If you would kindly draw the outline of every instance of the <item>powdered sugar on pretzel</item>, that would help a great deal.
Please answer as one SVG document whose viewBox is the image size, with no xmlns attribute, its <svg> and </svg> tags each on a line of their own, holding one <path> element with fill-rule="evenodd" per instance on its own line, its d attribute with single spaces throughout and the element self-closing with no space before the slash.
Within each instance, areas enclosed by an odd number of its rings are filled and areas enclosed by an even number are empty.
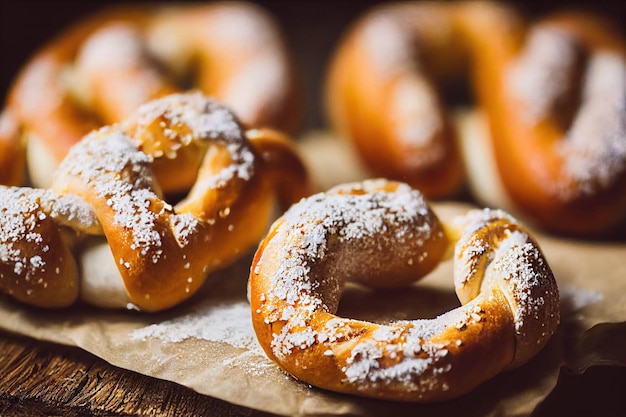
<svg viewBox="0 0 626 417">
<path fill-rule="evenodd" d="M 144 105 L 131 117 L 119 124 L 102 128 L 87 135 L 71 149 L 55 174 L 52 190 L 22 189 L 5 193 L 7 198 L 0 201 L 3 206 L 12 208 L 15 204 L 10 197 L 15 192 L 35 202 L 25 211 L 4 209 L 7 224 L 50 229 L 53 236 L 65 232 L 74 237 L 77 232 L 105 235 L 106 242 L 101 239 L 116 272 L 109 277 L 116 282 L 102 282 L 91 286 L 89 273 L 83 276 L 81 297 L 90 303 L 112 307 L 132 306 L 149 311 L 163 310 L 177 304 L 193 295 L 211 272 L 232 262 L 260 240 L 265 231 L 275 202 L 287 205 L 310 191 L 304 168 L 287 139 L 275 136 L 268 139 L 259 131 L 252 131 L 250 140 L 236 117 L 222 105 L 198 93 L 171 95 Z M 63 255 L 35 265 L 26 275 L 17 270 L 16 262 L 25 263 L 16 257 L 1 259 L 7 268 L 13 268 L 14 274 L 5 274 L 1 279 L 22 288 L 45 272 L 57 269 L 56 262 L 74 264 L 71 249 L 55 237 Z M 98 226 L 87 228 L 74 221 L 58 222 L 47 207 L 67 201 L 80 201 L 80 213 Z M 24 226 L 2 236 L 0 247 L 4 252 L 16 245 L 27 245 L 33 237 Z M 180 174 L 177 192 L 191 188 L 185 198 L 173 206 L 165 198 L 160 183 L 170 181 L 175 172 Z M 62 306 L 72 303 L 71 297 L 59 300 L 41 295 L 37 304 L 44 306 Z M 269 157 L 264 156 L 268 143 L 272 145 L 267 152 L 275 158 L 291 163 L 278 165 Z M 109 289 L 111 299 L 103 299 L 100 289 Z M 279 183 L 288 190 L 278 190 L 278 177 L 290 178 Z M 74 272 L 72 288 L 80 288 Z M 42 251 L 40 244 L 30 250 Z M 25 295 L 21 301 L 35 300 Z"/>
<path fill-rule="evenodd" d="M 276 221 L 258 250 L 251 267 L 249 291 L 254 328 L 260 343 L 269 357 L 297 379 L 322 388 L 364 396 L 396 400 L 425 402 L 449 399 L 462 395 L 502 371 L 524 364 L 543 347 L 555 330 L 559 320 L 559 297 L 555 280 L 538 246 L 527 230 L 508 214 L 497 210 L 475 210 L 450 223 L 441 223 L 418 192 L 405 184 L 379 180 L 343 185 L 302 200 Z M 335 316 L 345 282 L 353 281 L 376 288 L 407 285 L 427 274 L 444 259 L 454 244 L 455 287 L 462 305 L 434 319 L 421 319 L 380 324 Z"/>
<path fill-rule="evenodd" d="M 589 14 L 562 12 L 534 21 L 526 21 L 516 9 L 500 3 L 487 1 L 450 3 L 435 2 L 405 2 L 377 6 L 355 22 L 339 45 L 331 64 L 327 87 L 327 107 L 330 118 L 339 133 L 352 141 L 361 157 L 374 174 L 407 182 L 423 191 L 430 199 L 454 196 L 466 183 L 476 200 L 483 205 L 503 208 L 548 231 L 581 236 L 603 234 L 625 220 L 626 202 L 626 42 L 608 23 Z M 445 95 L 446 87 L 461 85 L 465 74 L 471 74 L 469 88 L 475 99 L 470 117 L 460 117 Z"/>
</svg>

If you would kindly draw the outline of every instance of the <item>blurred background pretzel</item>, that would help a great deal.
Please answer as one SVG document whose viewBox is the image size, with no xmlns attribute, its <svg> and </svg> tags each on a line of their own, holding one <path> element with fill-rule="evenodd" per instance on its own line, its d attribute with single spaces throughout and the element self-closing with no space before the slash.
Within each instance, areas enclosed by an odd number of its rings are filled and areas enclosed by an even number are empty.
<svg viewBox="0 0 626 417">
<path fill-rule="evenodd" d="M 279 27 L 270 14 L 252 3 L 228 3 L 173 5 L 139 5 L 107 9 L 81 20 L 50 40 L 31 57 L 17 76 L 7 97 L 7 112 L 15 125 L 21 142 L 13 135 L 13 142 L 26 149 L 31 182 L 37 186 L 47 186 L 52 172 L 73 144 L 93 128 L 123 120 L 142 103 L 173 92 L 197 89 L 223 102 L 237 113 L 245 126 L 274 128 L 292 134 L 301 120 L 301 107 L 295 72 Z M 4 179 L 5 183 L 21 183 L 15 174 Z M 15 131 L 0 130 L 0 134 L 15 135 Z M 23 158 L 23 154 L 13 153 L 12 159 Z M 13 152 L 10 148 L 0 154 Z"/>
</svg>

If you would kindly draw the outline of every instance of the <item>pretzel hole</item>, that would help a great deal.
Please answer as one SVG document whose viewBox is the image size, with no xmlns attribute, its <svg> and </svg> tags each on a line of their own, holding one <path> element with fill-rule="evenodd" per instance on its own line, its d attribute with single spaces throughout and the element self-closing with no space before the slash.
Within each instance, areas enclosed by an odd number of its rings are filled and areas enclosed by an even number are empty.
<svg viewBox="0 0 626 417">
<path fill-rule="evenodd" d="M 382 324 L 387 324 L 393 321 L 403 320 L 432 319 L 446 312 L 459 307 L 460 303 L 451 284 L 449 288 L 438 287 L 424 283 L 419 283 L 405 287 L 389 289 L 373 289 L 348 282 L 341 296 L 337 313 L 338 316 Z"/>
<path fill-rule="evenodd" d="M 195 56 L 190 57 L 189 60 L 182 65 L 173 66 L 173 63 L 169 63 L 162 60 L 150 53 L 149 57 L 150 61 L 159 72 L 161 74 L 172 83 L 181 91 L 189 91 L 197 89 L 201 65 L 200 58 L 201 57 Z"/>
<path fill-rule="evenodd" d="M 442 74 L 437 74 L 433 72 L 428 73 L 435 84 L 438 91 L 444 107 L 455 109 L 462 109 L 472 107 L 476 105 L 477 99 L 474 94 L 471 87 L 470 70 L 469 64 L 466 57 L 460 66 L 456 67 L 453 72 L 446 71 Z"/>
</svg>

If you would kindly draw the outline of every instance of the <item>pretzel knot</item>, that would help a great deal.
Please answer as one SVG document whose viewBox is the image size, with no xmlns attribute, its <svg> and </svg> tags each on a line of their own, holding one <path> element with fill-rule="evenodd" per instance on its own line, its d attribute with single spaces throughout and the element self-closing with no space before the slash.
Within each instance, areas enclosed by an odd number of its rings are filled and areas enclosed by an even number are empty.
<svg viewBox="0 0 626 417">
<path fill-rule="evenodd" d="M 402 183 L 370 180 L 360 183 L 343 185 L 305 199 L 290 208 L 273 226 L 259 247 L 251 268 L 249 291 L 254 328 L 260 343 L 269 357 L 298 379 L 325 389 L 384 399 L 427 402 L 453 398 L 468 392 L 499 372 L 525 363 L 543 347 L 556 329 L 559 319 L 559 295 L 554 277 L 538 246 L 525 228 L 509 215 L 499 210 L 474 210 L 448 224 L 441 223 L 419 192 Z M 345 283 L 351 281 L 374 287 L 396 287 L 409 284 L 427 274 L 446 257 L 454 244 L 454 278 L 456 291 L 462 305 L 433 319 L 421 319 L 380 324 L 335 316 Z"/>
<path fill-rule="evenodd" d="M 309 192 L 305 169 L 289 141 L 278 133 L 267 130 L 245 131 L 232 113 L 220 104 L 197 93 L 173 95 L 142 105 L 136 114 L 120 124 L 102 128 L 89 134 L 71 149 L 56 173 L 51 190 L 20 188 L 2 188 L 0 198 L 4 220 L 0 230 L 0 253 L 2 257 L 1 287 L 20 300 L 43 306 L 64 306 L 73 302 L 82 286 L 82 298 L 95 304 L 115 306 L 133 305 L 147 311 L 163 310 L 189 298 L 202 284 L 209 273 L 230 263 L 259 241 L 266 230 L 275 200 L 287 206 Z M 79 286 L 72 249 L 63 243 L 63 234 L 71 236 L 73 232 L 104 234 L 119 273 L 114 274 L 119 283 L 90 283 L 90 275 L 83 276 Z M 164 199 L 163 190 L 177 193 L 190 187 L 188 195 L 173 206 Z M 113 292 L 114 302 L 103 299 L 106 292 Z M 60 295 L 52 292 L 52 288 L 59 289 Z"/>
</svg>

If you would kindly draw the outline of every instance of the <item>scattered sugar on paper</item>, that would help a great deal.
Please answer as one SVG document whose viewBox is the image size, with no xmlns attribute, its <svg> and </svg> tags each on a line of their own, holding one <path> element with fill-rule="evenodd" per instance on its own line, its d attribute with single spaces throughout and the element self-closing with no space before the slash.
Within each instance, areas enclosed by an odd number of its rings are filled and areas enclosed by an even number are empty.
<svg viewBox="0 0 626 417">
<path fill-rule="evenodd" d="M 568 285 L 566 286 L 561 286 L 559 290 L 561 301 L 561 308 L 564 313 L 572 313 L 585 307 L 599 302 L 603 300 L 604 295 L 594 290 L 580 288 L 574 286 Z"/>
<path fill-rule="evenodd" d="M 139 340 L 158 339 L 165 342 L 174 343 L 192 338 L 227 343 L 238 348 L 262 351 L 257 342 L 251 322 L 250 306 L 244 302 L 235 302 L 237 303 L 213 305 L 184 316 L 165 321 L 134 330 L 131 334 L 131 340 Z"/>
<path fill-rule="evenodd" d="M 270 360 L 262 351 L 259 346 L 259 349 L 249 350 L 232 358 L 224 360 L 221 364 L 225 367 L 232 368 L 242 368 L 241 364 L 245 363 L 244 371 L 248 374 L 254 376 L 263 376 L 266 372 L 275 371 L 278 369 L 275 363 Z"/>
</svg>

